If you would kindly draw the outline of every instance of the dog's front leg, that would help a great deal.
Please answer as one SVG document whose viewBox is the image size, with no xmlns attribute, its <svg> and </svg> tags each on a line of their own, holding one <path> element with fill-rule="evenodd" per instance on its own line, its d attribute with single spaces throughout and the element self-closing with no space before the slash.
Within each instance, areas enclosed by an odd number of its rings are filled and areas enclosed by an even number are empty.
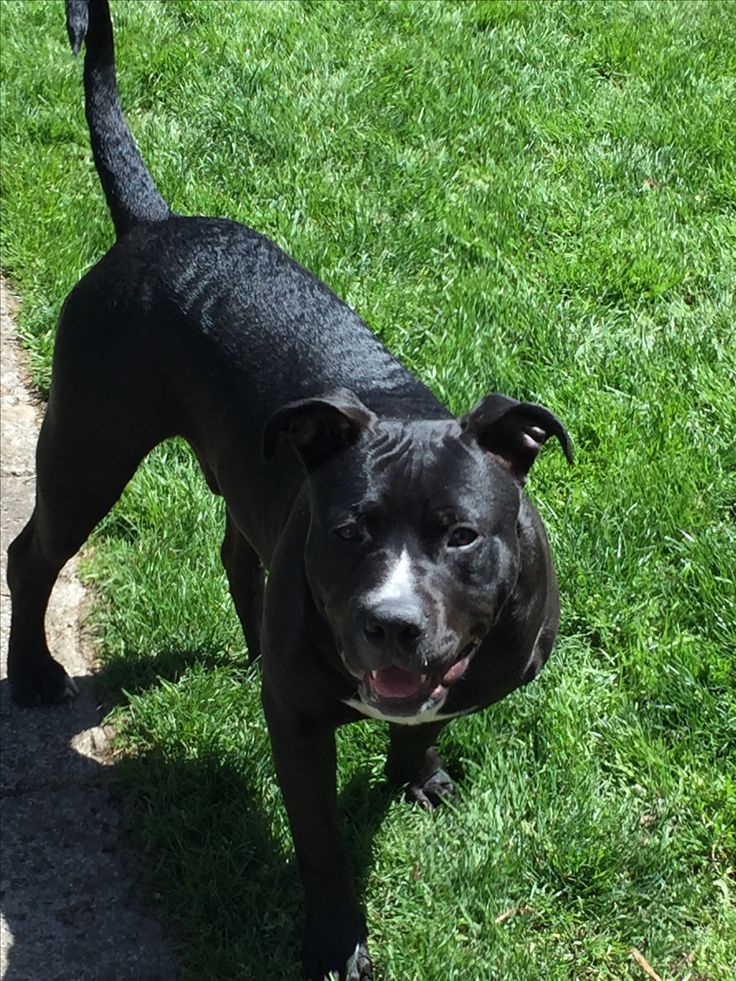
<svg viewBox="0 0 736 981">
<path fill-rule="evenodd" d="M 396 787 L 404 787 L 407 800 L 418 803 L 430 812 L 444 799 L 454 794 L 454 786 L 444 767 L 434 744 L 447 721 L 443 720 L 416 726 L 390 724 L 390 746 L 385 768 L 385 772 L 390 782 Z"/>
<path fill-rule="evenodd" d="M 336 793 L 336 756 L 334 727 L 297 724 L 269 693 L 264 683 L 263 702 L 271 739 L 277 774 L 287 810 L 308 908 L 302 956 L 306 976 L 312 981 L 320 981 L 334 971 L 342 981 L 371 981 L 372 969 L 366 945 L 366 929 L 364 917 L 353 892 L 352 877 L 338 821 Z"/>
</svg>

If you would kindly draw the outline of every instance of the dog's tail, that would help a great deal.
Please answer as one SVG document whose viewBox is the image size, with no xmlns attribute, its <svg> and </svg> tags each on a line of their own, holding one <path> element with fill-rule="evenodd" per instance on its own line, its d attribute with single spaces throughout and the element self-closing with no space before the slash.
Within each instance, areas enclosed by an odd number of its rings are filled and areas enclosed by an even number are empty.
<svg viewBox="0 0 736 981">
<path fill-rule="evenodd" d="M 157 189 L 143 161 L 121 110 L 116 80 L 113 37 L 108 0 L 66 0 L 67 29 L 73 53 L 78 54 L 86 38 L 86 52 L 84 68 L 85 107 L 94 159 L 118 238 L 138 224 L 164 220 L 172 213 Z"/>
</svg>

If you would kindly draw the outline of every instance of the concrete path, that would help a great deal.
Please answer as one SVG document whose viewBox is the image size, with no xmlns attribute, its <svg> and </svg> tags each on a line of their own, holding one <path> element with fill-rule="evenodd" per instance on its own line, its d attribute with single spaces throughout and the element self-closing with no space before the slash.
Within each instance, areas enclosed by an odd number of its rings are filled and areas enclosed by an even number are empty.
<svg viewBox="0 0 736 981">
<path fill-rule="evenodd" d="M 139 877 L 141 860 L 132 847 L 116 795 L 115 772 L 87 658 L 84 653 L 80 626 L 86 597 L 71 562 L 64 571 L 53 595 L 47 625 L 51 650 L 79 685 L 80 695 L 73 703 L 58 708 L 19 710 L 10 701 L 5 669 L 10 609 L 5 577 L 6 548 L 30 516 L 33 506 L 35 445 L 41 411 L 27 392 L 22 358 L 12 320 L 13 298 L 0 281 L 0 305 L 2 372 L 0 430 L 1 444 L 0 530 L 2 571 L 0 633 L 0 823 L 2 854 L 0 869 L 0 978 L 8 981 L 173 981 L 179 976 L 170 940 L 144 904 L 145 892 Z"/>
</svg>

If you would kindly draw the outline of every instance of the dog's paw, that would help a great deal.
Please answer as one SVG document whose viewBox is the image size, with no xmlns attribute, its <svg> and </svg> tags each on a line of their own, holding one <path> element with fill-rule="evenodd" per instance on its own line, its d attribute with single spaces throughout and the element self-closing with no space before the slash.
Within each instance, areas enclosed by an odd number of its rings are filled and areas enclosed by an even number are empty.
<svg viewBox="0 0 736 981">
<path fill-rule="evenodd" d="M 452 797 L 454 793 L 454 786 L 449 776 L 443 769 L 439 769 L 423 782 L 410 783 L 407 787 L 405 793 L 406 800 L 413 803 L 417 803 L 428 811 L 433 811 L 442 801 Z"/>
<path fill-rule="evenodd" d="M 343 967 L 338 967 L 335 958 L 324 952 L 320 954 L 314 953 L 309 956 L 305 953 L 303 960 L 304 975 L 310 981 L 373 981 L 373 974 L 372 963 L 365 942 L 359 942 L 348 959 L 343 962 Z"/>
<path fill-rule="evenodd" d="M 63 667 L 51 657 L 47 657 L 29 666 L 25 666 L 21 672 L 9 672 L 13 700 L 19 706 L 24 708 L 58 704 L 62 703 L 77 696 L 79 692 L 76 684 L 72 678 L 68 676 Z"/>
<path fill-rule="evenodd" d="M 373 974 L 372 963 L 365 943 L 361 942 L 356 947 L 353 953 L 346 962 L 343 969 L 326 969 L 315 962 L 309 964 L 305 957 L 304 964 L 305 977 L 312 981 L 373 981 Z"/>
<path fill-rule="evenodd" d="M 372 964 L 365 940 L 365 928 L 361 918 L 346 917 L 343 910 L 334 912 L 309 919 L 302 952 L 304 975 L 311 981 L 373 981 Z"/>
<path fill-rule="evenodd" d="M 357 945 L 353 954 L 346 964 L 344 975 L 345 981 L 373 981 L 372 963 L 365 942 L 362 942 Z"/>
</svg>

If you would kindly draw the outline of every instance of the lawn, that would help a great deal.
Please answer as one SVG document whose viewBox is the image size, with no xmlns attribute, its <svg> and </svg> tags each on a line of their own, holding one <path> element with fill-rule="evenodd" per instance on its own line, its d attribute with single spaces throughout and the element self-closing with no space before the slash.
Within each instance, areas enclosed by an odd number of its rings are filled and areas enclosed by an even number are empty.
<svg viewBox="0 0 736 981">
<path fill-rule="evenodd" d="M 646 978 L 632 947 L 667 981 L 731 979 L 736 975 L 736 303 L 736 5 L 731 2 L 230 2 L 169 0 L 114 4 L 122 100 L 133 131 L 164 195 L 177 211 L 234 217 L 268 234 L 354 306 L 402 361 L 458 413 L 492 390 L 545 403 L 563 419 L 575 440 L 575 467 L 550 447 L 535 467 L 529 489 L 548 526 L 562 589 L 563 620 L 555 654 L 538 682 L 479 715 L 452 723 L 442 749 L 460 789 L 455 803 L 430 816 L 391 795 L 382 780 L 385 727 L 369 720 L 339 733 L 341 800 L 351 853 L 367 910 L 377 978 L 386 981 L 508 981 Z M 218 558 L 223 504 L 210 496 L 186 446 L 171 442 L 153 453 L 89 544 L 83 572 L 98 596 L 92 622 L 123 755 L 119 766 L 147 857 L 151 892 L 181 939 L 188 979 L 296 979 L 303 901 L 260 705 Z M 23 299 L 21 328 L 40 392 L 47 390 L 55 320 L 66 292 L 114 240 L 91 158 L 82 106 L 81 67 L 68 50 L 60 2 L 2 0 L 2 265 Z"/>
</svg>

